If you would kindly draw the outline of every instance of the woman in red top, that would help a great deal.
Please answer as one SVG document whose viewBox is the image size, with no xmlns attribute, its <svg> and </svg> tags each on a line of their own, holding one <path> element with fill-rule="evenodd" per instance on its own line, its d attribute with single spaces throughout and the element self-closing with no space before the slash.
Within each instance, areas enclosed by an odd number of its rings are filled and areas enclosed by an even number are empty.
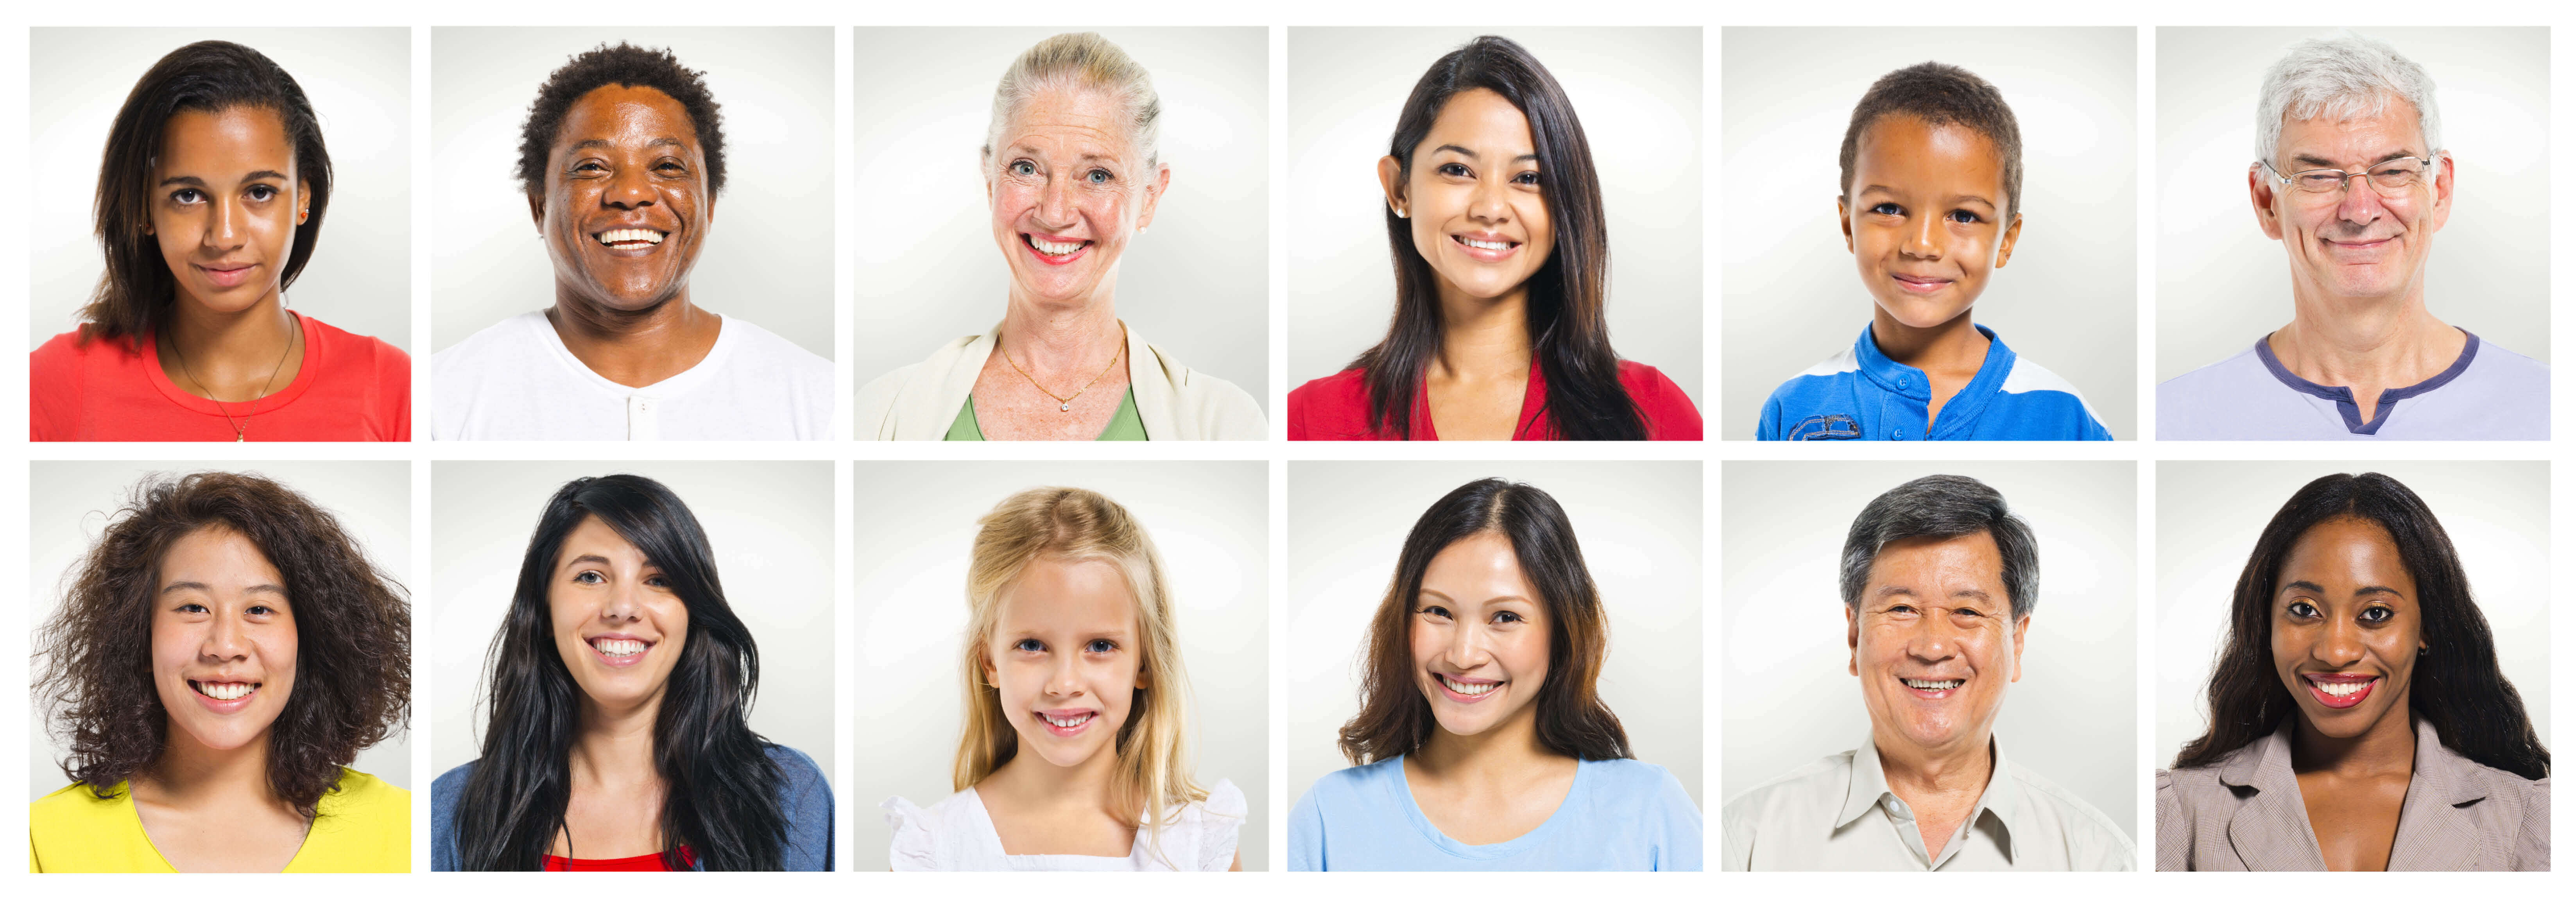
<svg viewBox="0 0 2576 899">
<path fill-rule="evenodd" d="M 409 440 L 409 356 L 377 339 L 354 335 L 285 310 L 283 292 L 311 258 L 330 194 L 331 167 L 314 110 L 296 81 L 268 57 L 239 44 L 205 40 L 163 56 L 138 82 L 113 121 L 103 158 L 94 211 L 106 269 L 77 330 L 54 336 L 31 355 L 30 426 L 33 440 L 136 441 L 187 440 Z"/>
<path fill-rule="evenodd" d="M 1399 118 L 1389 154 L 1378 163 L 1396 269 L 1397 303 L 1388 336 L 1338 374 L 1308 382 L 1289 395 L 1288 436 L 1294 440 L 1459 439 L 1701 440 L 1701 417 L 1682 389 L 1653 367 L 1619 359 L 1609 344 L 1603 306 L 1608 268 L 1606 226 L 1597 176 L 1580 123 L 1558 82 L 1523 48 L 1505 38 L 1486 36 L 1444 56 L 1418 81 Z"/>
</svg>

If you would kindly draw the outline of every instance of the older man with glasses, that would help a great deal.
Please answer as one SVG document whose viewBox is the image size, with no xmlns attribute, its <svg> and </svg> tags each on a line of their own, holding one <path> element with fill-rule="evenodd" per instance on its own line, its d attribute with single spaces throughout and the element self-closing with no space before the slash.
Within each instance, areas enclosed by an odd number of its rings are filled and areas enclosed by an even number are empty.
<svg viewBox="0 0 2576 899">
<path fill-rule="evenodd" d="M 2453 197 L 2453 162 L 2442 146 L 2434 84 L 2425 71 L 2384 43 L 2346 33 L 2295 45 L 2265 76 L 2257 113 L 2258 159 L 2249 166 L 2248 183 L 2257 222 L 2288 254 L 2294 309 L 2292 322 L 2258 340 L 2247 350 L 2159 385 L 2158 439 L 2548 439 L 2548 366 L 2434 318 L 2424 301 L 2424 275 L 2434 236 L 2450 215 Z"/>
</svg>

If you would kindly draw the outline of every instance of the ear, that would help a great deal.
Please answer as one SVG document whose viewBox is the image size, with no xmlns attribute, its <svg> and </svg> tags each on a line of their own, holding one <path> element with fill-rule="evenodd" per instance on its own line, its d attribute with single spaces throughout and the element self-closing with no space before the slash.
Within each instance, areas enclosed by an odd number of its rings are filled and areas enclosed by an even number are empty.
<svg viewBox="0 0 2576 899">
<path fill-rule="evenodd" d="M 2006 266 L 2017 243 L 2017 239 L 2023 225 L 2023 219 L 2017 212 L 2004 231 L 1998 243 L 1997 253 L 1992 268 L 2001 268 Z"/>
<path fill-rule="evenodd" d="M 2026 637 L 2032 616 L 2025 615 L 2015 621 L 2013 631 L 2013 670 L 2011 682 L 2017 682 L 2021 679 L 2023 671 L 2022 660 L 2026 641 Z"/>
<path fill-rule="evenodd" d="M 2433 181 L 2435 200 L 2430 220 L 2433 230 L 2437 231 L 2446 224 L 2453 198 L 2455 165 L 2451 156 L 2446 150 L 2436 154 L 2439 168 Z"/>
<path fill-rule="evenodd" d="M 1855 677 L 1859 675 L 1857 656 L 1858 626 L 1856 614 L 1856 610 L 1847 603 L 1845 609 L 1847 624 L 1847 645 L 1851 652 L 1848 664 L 1848 673 Z"/>
<path fill-rule="evenodd" d="M 1402 174 L 1402 164 L 1395 156 L 1389 155 L 1381 158 L 1378 164 L 1378 175 L 1390 210 L 1395 211 L 1402 217 L 1409 202 L 1405 195 L 1405 185 L 1401 182 Z"/>
<path fill-rule="evenodd" d="M 545 201 L 539 192 L 531 191 L 526 196 L 529 206 L 533 222 L 542 236 L 545 226 Z"/>
<path fill-rule="evenodd" d="M 1857 253 L 1854 244 L 1847 199 L 1842 197 L 1837 197 L 1835 203 L 1837 221 L 1845 240 L 1847 252 Z"/>
<path fill-rule="evenodd" d="M 2258 163 L 2249 168 L 2248 179 L 2250 199 L 2258 220 L 2258 224 L 2267 236 L 2275 240 L 2282 239 L 2282 229 L 2275 206 L 2276 193 L 2272 180 L 2264 173 L 2262 164 Z"/>
<path fill-rule="evenodd" d="M 996 670 L 987 651 L 980 647 L 976 651 L 976 661 L 981 673 L 983 687 L 989 689 L 998 689 L 994 682 Z"/>
<path fill-rule="evenodd" d="M 1158 165 L 1154 179 L 1146 185 L 1144 206 L 1135 227 L 1141 230 L 1150 225 L 1158 208 L 1159 198 L 1167 191 L 1170 178 L 1170 169 L 1168 165 Z"/>
<path fill-rule="evenodd" d="M 296 192 L 298 199 L 298 208 L 295 222 L 298 227 L 310 220 L 311 195 L 305 183 L 300 178 L 296 183 Z"/>
</svg>

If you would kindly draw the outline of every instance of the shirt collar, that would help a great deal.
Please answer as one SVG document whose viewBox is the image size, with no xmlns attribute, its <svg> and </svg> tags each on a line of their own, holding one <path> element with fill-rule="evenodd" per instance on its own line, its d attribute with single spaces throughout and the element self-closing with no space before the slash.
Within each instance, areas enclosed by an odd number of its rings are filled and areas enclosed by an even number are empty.
<svg viewBox="0 0 2576 899">
<path fill-rule="evenodd" d="M 2278 359 L 2269 346 L 2269 333 L 2257 340 L 2253 348 L 2266 368 L 2278 381 L 2294 390 L 2338 403 L 2349 432 L 2360 434 L 2374 434 L 2396 402 L 2424 394 L 2444 386 L 2465 372 L 2473 361 L 2481 342 L 2477 336 L 2460 328 L 2467 340 L 2459 356 L 2446 369 L 2426 380 L 2410 386 L 2383 390 L 2378 398 L 2373 416 L 2367 424 L 2360 420 L 2356 400 L 2349 387 L 2321 385 L 2292 373 Z"/>
<path fill-rule="evenodd" d="M 2020 805 L 2017 781 L 2012 775 L 1998 735 L 1989 735 L 1993 763 L 1987 786 L 1966 821 L 1969 831 L 1982 816 L 1992 815 L 2008 837 L 2001 841 L 2001 848 L 2008 861 L 2014 858 L 2014 842 L 2010 837 L 2016 825 L 2015 811 Z M 1835 830 L 1840 830 L 1893 796 L 1886 782 L 1883 765 L 1872 737 L 1864 740 L 1853 757 L 1850 790 L 1834 821 Z"/>
<path fill-rule="evenodd" d="M 1963 428 L 1974 422 L 1983 405 L 1999 391 L 2004 380 L 2010 375 L 2016 356 L 1993 330 L 1981 324 L 1971 325 L 1989 341 L 1989 347 L 1976 376 L 1945 404 L 1935 427 L 1946 433 L 1954 426 Z M 1865 325 L 1855 343 L 1854 354 L 1859 370 L 1879 388 L 1928 405 L 1930 398 L 1928 378 L 1922 370 L 1898 362 L 1887 356 L 1876 346 L 1871 325 Z"/>
</svg>

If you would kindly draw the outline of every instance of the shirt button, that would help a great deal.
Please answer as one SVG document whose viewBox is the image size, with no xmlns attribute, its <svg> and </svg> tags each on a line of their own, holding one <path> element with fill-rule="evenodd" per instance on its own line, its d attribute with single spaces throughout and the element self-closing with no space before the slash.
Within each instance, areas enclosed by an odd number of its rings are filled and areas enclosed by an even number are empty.
<svg viewBox="0 0 2576 899">
<path fill-rule="evenodd" d="M 1901 440 L 1905 439 L 1904 433 L 1901 429 L 1894 432 L 1893 437 L 1894 440 Z"/>
<path fill-rule="evenodd" d="M 1898 383 L 1899 389 L 1910 388 L 1910 376 L 1900 376 Z"/>
<path fill-rule="evenodd" d="M 648 400 L 641 400 L 637 403 L 639 411 L 651 411 L 653 407 L 652 401 Z"/>
</svg>

